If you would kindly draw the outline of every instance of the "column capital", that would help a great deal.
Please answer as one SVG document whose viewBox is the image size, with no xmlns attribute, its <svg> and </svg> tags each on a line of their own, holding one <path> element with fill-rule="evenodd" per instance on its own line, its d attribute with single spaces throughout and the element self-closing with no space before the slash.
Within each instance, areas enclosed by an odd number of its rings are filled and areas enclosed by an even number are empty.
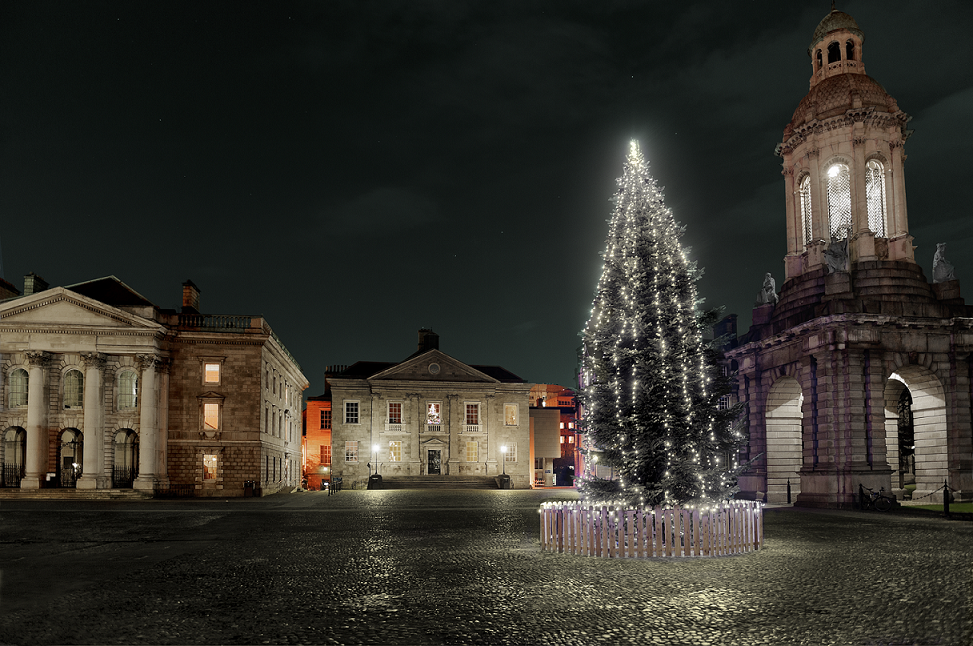
<svg viewBox="0 0 973 646">
<path fill-rule="evenodd" d="M 104 370 L 107 360 L 106 355 L 96 352 L 81 352 L 81 364 L 86 368 L 95 368 L 99 370 Z"/>
<path fill-rule="evenodd" d="M 53 357 L 50 353 L 43 351 L 26 351 L 24 354 L 28 364 L 31 366 L 45 367 L 52 361 Z"/>
<path fill-rule="evenodd" d="M 160 356 L 153 354 L 138 354 L 135 358 L 136 363 L 142 371 L 154 368 L 160 360 Z"/>
</svg>

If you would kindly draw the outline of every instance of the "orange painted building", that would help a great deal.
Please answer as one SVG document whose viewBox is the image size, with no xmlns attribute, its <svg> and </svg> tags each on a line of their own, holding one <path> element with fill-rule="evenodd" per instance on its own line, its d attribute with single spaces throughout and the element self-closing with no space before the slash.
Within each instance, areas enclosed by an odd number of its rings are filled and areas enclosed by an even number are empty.
<svg viewBox="0 0 973 646">
<path fill-rule="evenodd" d="M 323 484 L 330 482 L 332 457 L 331 453 L 332 443 L 331 437 L 332 431 L 332 406 L 330 390 L 326 389 L 325 394 L 319 396 L 307 398 L 306 407 L 302 413 L 304 430 L 303 447 L 303 473 L 307 488 L 311 490 L 321 490 Z"/>
</svg>

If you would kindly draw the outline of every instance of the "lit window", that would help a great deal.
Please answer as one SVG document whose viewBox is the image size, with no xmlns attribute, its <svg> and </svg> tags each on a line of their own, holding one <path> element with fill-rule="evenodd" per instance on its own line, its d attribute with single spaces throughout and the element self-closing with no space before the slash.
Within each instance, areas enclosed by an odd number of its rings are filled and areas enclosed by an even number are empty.
<svg viewBox="0 0 973 646">
<path fill-rule="evenodd" d="M 77 370 L 69 370 L 64 377 L 64 408 L 79 407 L 83 406 L 83 376 L 81 372 Z"/>
<path fill-rule="evenodd" d="M 29 379 L 27 371 L 20 369 L 15 369 L 10 375 L 9 406 L 14 407 L 26 406 L 28 401 L 28 383 Z"/>
<path fill-rule="evenodd" d="M 219 427 L 219 403 L 204 403 L 203 407 L 204 409 L 204 428 L 207 430 L 217 430 Z"/>
<path fill-rule="evenodd" d="M 217 465 L 218 463 L 216 455 L 207 454 L 203 456 L 203 480 L 217 480 Z"/>
<path fill-rule="evenodd" d="M 427 424 L 432 425 L 440 425 L 442 420 L 441 415 L 441 402 L 429 402 L 427 406 Z"/>
<path fill-rule="evenodd" d="M 848 237 L 852 227 L 850 180 L 850 173 L 848 167 L 844 164 L 839 163 L 831 166 L 828 171 L 828 206 L 830 230 L 832 238 L 840 240 Z"/>
<path fill-rule="evenodd" d="M 321 428 L 326 430 L 331 429 L 331 421 L 332 423 L 331 415 L 331 410 L 327 409 L 320 410 L 320 422 Z"/>
<path fill-rule="evenodd" d="M 388 402 L 388 422 L 391 424 L 402 424 L 402 402 Z"/>
<path fill-rule="evenodd" d="M 560 436 L 560 443 L 563 444 L 565 443 L 565 436 L 561 435 L 563 436 Z M 563 429 L 563 425 L 562 423 L 562 427 Z"/>
<path fill-rule="evenodd" d="M 401 462 L 401 453 L 402 449 L 401 445 L 401 441 L 389 441 L 389 462 Z"/>
<path fill-rule="evenodd" d="M 802 221 L 803 239 L 805 245 L 809 244 L 812 239 L 812 218 L 811 195 L 811 182 L 809 176 L 805 176 L 800 182 L 799 187 L 800 205 Z"/>
<path fill-rule="evenodd" d="M 137 402 L 137 376 L 135 372 L 128 370 L 119 373 L 118 384 L 118 409 L 120 410 L 136 408 Z"/>
<path fill-rule="evenodd" d="M 331 445 L 320 445 L 320 464 L 324 466 L 330 466 L 332 461 L 331 450 Z"/>
<path fill-rule="evenodd" d="M 887 237 L 886 230 L 886 222 L 884 168 L 878 160 L 870 160 L 866 166 L 865 188 L 868 217 L 868 227 L 878 237 Z"/>
<path fill-rule="evenodd" d="M 466 411 L 465 420 L 466 425 L 479 425 L 479 403 L 467 403 L 465 406 Z"/>
<path fill-rule="evenodd" d="M 516 443 L 511 443 L 506 445 L 505 462 L 517 462 L 517 447 Z"/>
<path fill-rule="evenodd" d="M 350 401 L 344 403 L 345 409 L 345 424 L 359 424 L 359 402 L 355 401 Z"/>
<path fill-rule="evenodd" d="M 467 441 L 466 444 L 466 462 L 478 462 L 478 448 L 479 444 L 475 441 Z"/>
<path fill-rule="evenodd" d="M 220 369 L 221 367 L 219 363 L 204 363 L 204 382 L 210 384 L 220 384 Z"/>
<path fill-rule="evenodd" d="M 729 395 L 724 395 L 719 398 L 717 406 L 717 410 L 725 410 L 729 409 L 730 405 L 730 399 Z"/>
<path fill-rule="evenodd" d="M 504 422 L 506 426 L 518 426 L 518 404 L 504 404 Z"/>
<path fill-rule="evenodd" d="M 345 462 L 358 462 L 358 453 L 359 449 L 358 445 L 358 441 L 345 441 Z"/>
<path fill-rule="evenodd" d="M 575 440 L 575 439 L 573 435 L 569 436 L 568 437 L 568 442 L 569 444 L 573 444 Z"/>
</svg>

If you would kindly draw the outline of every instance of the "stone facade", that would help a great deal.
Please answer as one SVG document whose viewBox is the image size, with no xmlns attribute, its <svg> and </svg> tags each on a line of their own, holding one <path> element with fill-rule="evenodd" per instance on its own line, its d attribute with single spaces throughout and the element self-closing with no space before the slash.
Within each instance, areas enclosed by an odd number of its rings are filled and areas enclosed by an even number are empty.
<svg viewBox="0 0 973 646">
<path fill-rule="evenodd" d="M 420 332 L 420 349 L 401 363 L 378 363 L 360 362 L 328 374 L 333 412 L 332 431 L 333 473 L 349 482 L 377 472 L 383 476 L 485 476 L 510 475 L 513 488 L 530 488 L 533 471 L 530 454 L 529 413 L 530 384 L 498 366 L 469 366 L 438 350 L 438 336 L 426 329 Z"/>
<path fill-rule="evenodd" d="M 747 402 L 748 456 L 754 463 L 739 481 L 745 495 L 780 503 L 790 499 L 801 505 L 851 507 L 861 486 L 941 503 L 944 481 L 959 499 L 973 500 L 973 425 L 970 420 L 973 373 L 973 308 L 963 302 L 957 281 L 929 284 L 915 261 L 906 210 L 903 160 L 907 117 L 880 85 L 865 75 L 861 57 L 864 35 L 850 16 L 834 10 L 817 27 L 809 50 L 812 60 L 811 90 L 801 103 L 776 150 L 783 160 L 786 195 L 787 254 L 785 258 L 786 279 L 777 302 L 756 307 L 751 329 L 726 356 L 738 375 L 738 397 Z"/>
<path fill-rule="evenodd" d="M 0 407 L 0 461 L 4 466 L 4 485 L 30 489 L 53 487 L 87 489 L 131 488 L 148 491 L 171 489 L 200 496 L 242 496 L 247 480 L 265 492 L 300 484 L 301 394 L 307 383 L 298 366 L 261 317 L 203 315 L 198 312 L 199 291 L 191 282 L 184 285 L 183 311 L 160 310 L 114 276 L 68 287 L 25 289 L 25 295 L 0 301 L 0 375 L 3 397 Z"/>
</svg>

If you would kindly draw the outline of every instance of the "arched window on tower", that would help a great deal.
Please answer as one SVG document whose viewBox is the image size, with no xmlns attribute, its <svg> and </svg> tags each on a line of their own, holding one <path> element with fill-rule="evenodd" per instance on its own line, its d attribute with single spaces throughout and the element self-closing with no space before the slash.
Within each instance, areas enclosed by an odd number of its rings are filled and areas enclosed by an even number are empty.
<svg viewBox="0 0 973 646">
<path fill-rule="evenodd" d="M 828 180 L 828 207 L 830 232 L 833 239 L 843 239 L 848 237 L 852 227 L 850 186 L 850 173 L 847 165 L 840 163 L 835 163 L 827 170 Z"/>
<path fill-rule="evenodd" d="M 846 60 L 851 61 L 855 60 L 855 46 L 853 40 L 848 40 L 846 43 L 846 54 L 845 56 Z"/>
<path fill-rule="evenodd" d="M 811 197 L 811 184 L 809 176 L 805 176 L 799 183 L 800 206 L 802 219 L 803 239 L 805 245 L 810 244 L 812 237 L 812 220 Z"/>
<path fill-rule="evenodd" d="M 841 61 L 840 46 L 838 42 L 833 42 L 829 44 L 827 49 L 828 53 L 828 60 L 829 64 Z"/>
<path fill-rule="evenodd" d="M 820 70 L 823 64 L 822 52 L 819 48 L 816 52 L 816 70 Z"/>
<path fill-rule="evenodd" d="M 874 159 L 867 162 L 865 184 L 868 219 L 868 228 L 875 233 L 876 237 L 887 237 L 886 223 L 884 168 L 882 163 Z"/>
</svg>

